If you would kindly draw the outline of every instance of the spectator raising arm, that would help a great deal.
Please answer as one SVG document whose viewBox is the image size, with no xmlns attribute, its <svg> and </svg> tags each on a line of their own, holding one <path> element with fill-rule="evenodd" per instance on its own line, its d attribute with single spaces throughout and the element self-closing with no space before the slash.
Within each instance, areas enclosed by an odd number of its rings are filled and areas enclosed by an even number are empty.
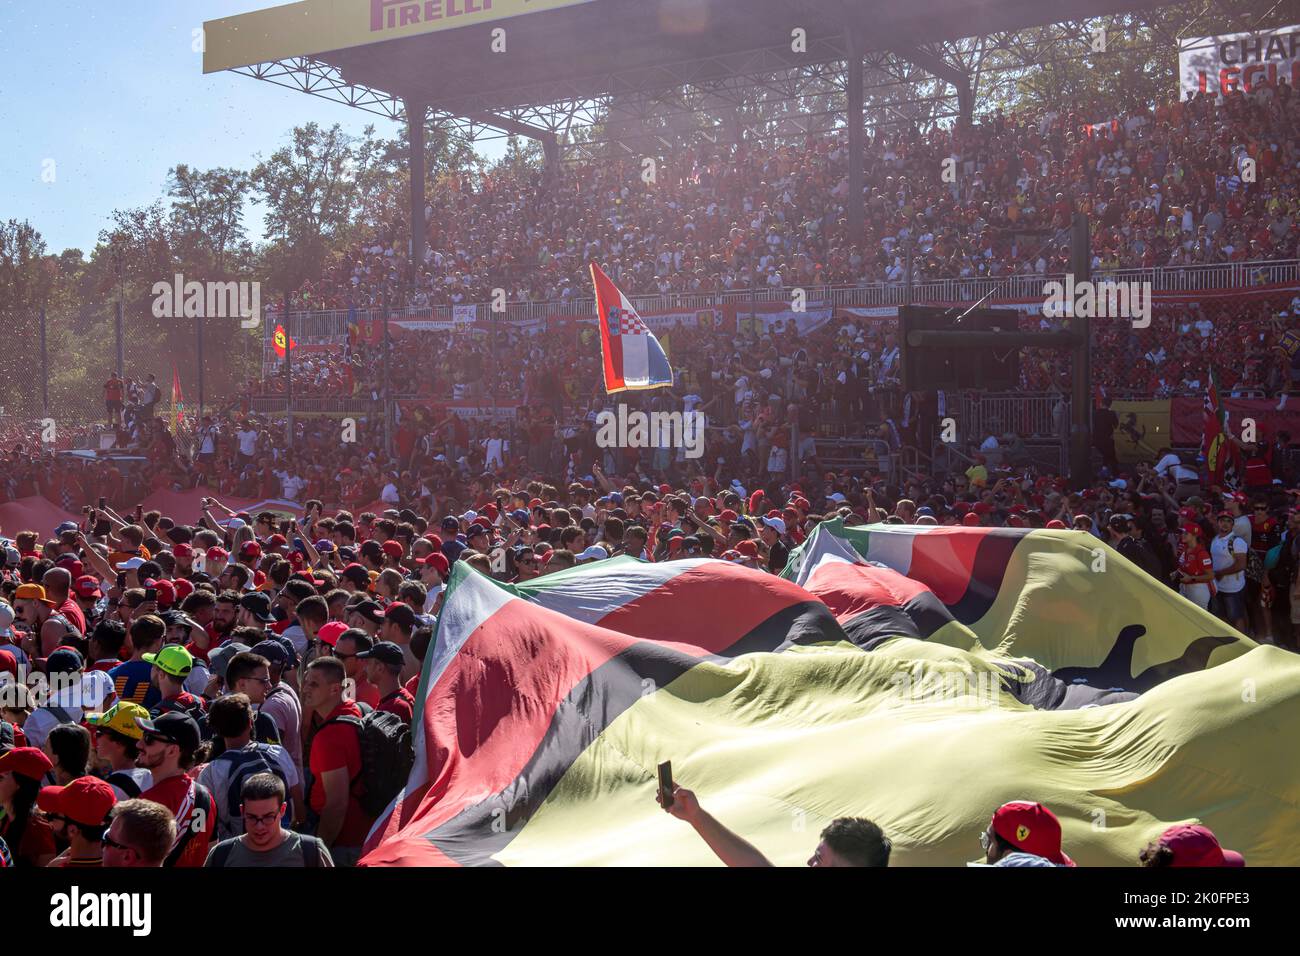
<svg viewBox="0 0 1300 956">
<path fill-rule="evenodd" d="M 769 867 L 773 865 L 758 849 L 730 830 L 702 809 L 694 793 L 679 786 L 674 786 L 672 803 L 665 811 L 690 824 L 724 864 L 730 867 Z M 662 800 L 657 792 L 656 799 L 662 806 Z"/>
</svg>

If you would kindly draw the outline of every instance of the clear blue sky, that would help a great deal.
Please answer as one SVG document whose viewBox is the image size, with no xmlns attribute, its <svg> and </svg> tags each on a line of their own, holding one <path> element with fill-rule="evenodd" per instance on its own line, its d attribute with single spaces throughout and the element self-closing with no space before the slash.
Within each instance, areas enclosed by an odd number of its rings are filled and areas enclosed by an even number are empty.
<svg viewBox="0 0 1300 956">
<path fill-rule="evenodd" d="M 397 134 L 396 124 L 382 117 L 233 73 L 202 74 L 202 54 L 193 51 L 193 31 L 209 20 L 278 4 L 269 0 L 0 0 L 0 139 L 0 220 L 27 220 L 42 234 L 52 254 L 74 246 L 88 255 L 114 209 L 146 205 L 163 196 L 168 169 L 181 162 L 202 169 L 223 166 L 247 168 L 285 142 L 292 126 L 312 121 L 358 133 L 371 122 L 383 137 Z M 261 215 L 253 206 L 246 220 L 253 241 L 261 239 Z M 54 160 L 54 183 L 41 181 L 47 160 Z M 500 154 L 503 143 L 483 143 L 485 154 Z"/>
</svg>

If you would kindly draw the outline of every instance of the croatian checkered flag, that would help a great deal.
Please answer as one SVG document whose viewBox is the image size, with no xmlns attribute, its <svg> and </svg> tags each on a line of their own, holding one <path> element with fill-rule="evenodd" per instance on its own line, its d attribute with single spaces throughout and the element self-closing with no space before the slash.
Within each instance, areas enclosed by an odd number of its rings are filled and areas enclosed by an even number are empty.
<svg viewBox="0 0 1300 956">
<path fill-rule="evenodd" d="M 600 323 L 606 393 L 673 386 L 673 374 L 667 358 L 660 344 L 639 316 L 628 299 L 596 264 L 591 263 L 591 271 Z"/>
</svg>

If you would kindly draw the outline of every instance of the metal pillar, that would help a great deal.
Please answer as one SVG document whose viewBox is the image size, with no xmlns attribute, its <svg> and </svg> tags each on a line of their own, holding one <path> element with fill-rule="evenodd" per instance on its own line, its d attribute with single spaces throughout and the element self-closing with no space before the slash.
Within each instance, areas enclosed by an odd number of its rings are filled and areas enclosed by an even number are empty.
<svg viewBox="0 0 1300 956">
<path fill-rule="evenodd" d="M 283 299 L 284 334 L 285 340 L 286 407 L 287 425 L 286 447 L 292 448 L 294 444 L 293 390 L 292 367 L 292 349 L 293 341 L 289 294 L 286 292 Z"/>
<path fill-rule="evenodd" d="M 46 310 L 43 306 L 40 312 L 40 341 L 42 372 L 43 417 L 49 417 L 49 368 L 47 344 L 47 315 Z"/>
<path fill-rule="evenodd" d="M 416 282 L 420 271 L 424 264 L 427 228 L 424 217 L 426 168 L 425 155 L 425 127 L 426 107 L 424 103 L 408 99 L 405 103 L 408 133 L 410 186 L 410 254 L 412 282 Z"/>
<path fill-rule="evenodd" d="M 1074 334 L 1072 373 L 1071 406 L 1070 476 L 1073 486 L 1081 486 L 1091 480 L 1091 424 L 1092 396 L 1090 350 L 1090 319 L 1073 313 L 1069 329 Z M 1071 227 L 1071 267 L 1075 283 L 1089 281 L 1091 259 L 1090 248 L 1089 219 L 1086 214 L 1077 212 L 1073 215 Z M 1074 313 L 1072 302 L 1067 307 Z"/>
<path fill-rule="evenodd" d="M 204 357 L 204 337 L 203 316 L 196 317 L 197 349 L 198 411 L 196 420 L 201 426 L 205 398 Z"/>
<path fill-rule="evenodd" d="M 848 52 L 846 97 L 846 119 L 849 141 L 847 192 L 847 222 L 850 245 L 861 243 L 863 238 L 864 218 L 863 186 L 864 182 L 864 79 L 862 49 L 853 30 L 849 28 L 846 32 L 846 45 Z"/>
<path fill-rule="evenodd" d="M 115 306 L 116 364 L 118 378 L 124 377 L 123 316 L 123 306 L 120 297 Z"/>
</svg>

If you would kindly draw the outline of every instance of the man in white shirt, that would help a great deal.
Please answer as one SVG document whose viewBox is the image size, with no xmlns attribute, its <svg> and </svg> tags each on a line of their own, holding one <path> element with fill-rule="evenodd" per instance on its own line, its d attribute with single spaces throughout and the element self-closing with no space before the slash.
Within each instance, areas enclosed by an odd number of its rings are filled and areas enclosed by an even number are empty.
<svg viewBox="0 0 1300 956">
<path fill-rule="evenodd" d="M 1214 574 L 1216 592 L 1211 601 L 1211 610 L 1224 621 L 1243 632 L 1247 629 L 1245 602 L 1245 569 L 1247 561 L 1248 543 L 1233 531 L 1235 517 L 1230 511 L 1221 511 L 1217 517 L 1218 532 L 1210 544 L 1210 551 Z"/>
<path fill-rule="evenodd" d="M 1159 476 L 1164 479 L 1172 478 L 1176 483 L 1175 497 L 1180 501 L 1192 496 L 1199 494 L 1200 488 L 1199 477 L 1196 472 L 1182 464 L 1180 458 L 1166 447 L 1159 450 L 1159 458 L 1154 469 Z"/>
<path fill-rule="evenodd" d="M 242 468 L 253 461 L 256 452 L 256 448 L 259 432 L 247 423 L 236 433 L 239 449 L 238 466 Z"/>
<path fill-rule="evenodd" d="M 50 731 L 60 723 L 80 723 L 86 712 L 103 712 L 116 702 L 116 693 L 112 679 L 103 671 L 82 672 L 83 661 L 79 652 L 71 648 L 63 647 L 50 654 L 47 660 L 48 689 L 43 705 L 34 710 L 24 723 L 23 729 L 30 746 L 43 747 Z"/>
</svg>

